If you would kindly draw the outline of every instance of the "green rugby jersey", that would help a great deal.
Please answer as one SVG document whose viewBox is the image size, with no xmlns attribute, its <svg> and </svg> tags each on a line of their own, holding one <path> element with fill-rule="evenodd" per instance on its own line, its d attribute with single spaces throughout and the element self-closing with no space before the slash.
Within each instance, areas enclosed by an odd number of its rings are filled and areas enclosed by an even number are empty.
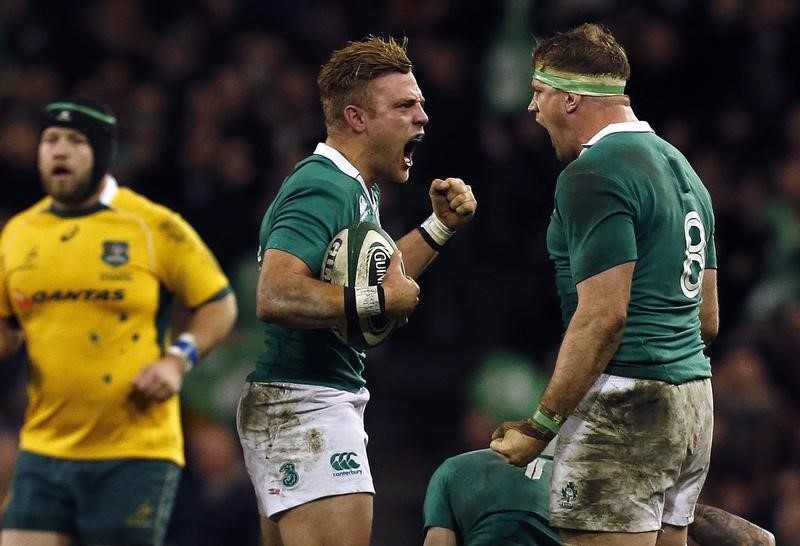
<svg viewBox="0 0 800 546">
<path fill-rule="evenodd" d="M 379 189 L 377 185 L 371 186 L 371 197 L 357 170 L 336 150 L 324 144 L 319 144 L 314 154 L 297 164 L 292 172 L 284 181 L 275 199 L 267 209 L 260 228 L 258 259 L 259 263 L 266 249 L 278 249 L 292 254 L 305 262 L 318 279 L 328 244 L 339 231 L 357 221 L 369 221 L 379 224 Z M 247 381 L 258 382 L 278 381 L 326 386 L 356 393 L 365 383 L 362 374 L 364 366 L 364 353 L 350 347 L 338 340 L 330 329 L 296 329 L 269 323 L 265 327 L 265 349 L 258 358 L 255 371 L 247 377 Z"/>
<path fill-rule="evenodd" d="M 683 155 L 674 147 L 653 133 L 645 122 L 610 125 L 595 137 L 577 159 L 567 166 L 558 178 L 555 193 L 555 204 L 547 234 L 548 251 L 555 267 L 557 288 L 561 301 L 563 322 L 566 328 L 577 306 L 577 283 L 625 262 L 636 261 L 627 320 L 621 345 L 605 370 L 609 374 L 629 377 L 661 380 L 675 384 L 711 376 L 710 363 L 703 351 L 699 314 L 703 269 L 716 269 L 714 238 L 714 217 L 709 193 Z"/>
<path fill-rule="evenodd" d="M 552 468 L 552 458 L 542 456 L 523 468 L 511 465 L 489 448 L 458 455 L 448 459 L 435 471 L 428 485 L 423 510 L 424 528 L 437 527 L 451 529 L 456 533 L 458 544 L 468 546 L 499 546 L 503 545 L 532 546 L 553 546 L 561 544 L 558 531 L 549 526 L 548 490 Z"/>
</svg>

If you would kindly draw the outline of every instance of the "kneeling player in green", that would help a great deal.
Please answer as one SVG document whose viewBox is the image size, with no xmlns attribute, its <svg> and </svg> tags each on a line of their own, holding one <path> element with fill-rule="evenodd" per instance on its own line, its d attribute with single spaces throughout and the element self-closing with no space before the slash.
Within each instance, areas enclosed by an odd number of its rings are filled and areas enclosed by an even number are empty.
<svg viewBox="0 0 800 546">
<path fill-rule="evenodd" d="M 434 473 L 429 483 L 424 505 L 425 546 L 562 546 L 558 530 L 549 525 L 548 489 L 552 470 L 552 455 L 543 454 L 525 467 L 517 467 L 507 464 L 501 456 L 488 448 L 458 455 L 445 460 Z M 763 546 L 774 546 L 775 542 L 771 533 L 743 519 L 717 508 L 697 503 L 694 514 L 694 520 L 688 527 L 689 536 L 701 546 L 730 546 L 744 544 Z"/>
</svg>

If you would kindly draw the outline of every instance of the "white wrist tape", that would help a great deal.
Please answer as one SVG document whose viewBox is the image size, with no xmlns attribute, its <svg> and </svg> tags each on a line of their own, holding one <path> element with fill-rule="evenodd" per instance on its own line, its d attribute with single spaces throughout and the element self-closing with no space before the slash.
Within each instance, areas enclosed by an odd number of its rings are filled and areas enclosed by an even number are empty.
<svg viewBox="0 0 800 546">
<path fill-rule="evenodd" d="M 383 313 L 383 307 L 379 293 L 379 286 L 370 286 L 366 287 L 358 287 L 354 288 L 355 296 L 355 304 L 357 315 L 362 318 L 379 315 Z"/>
<path fill-rule="evenodd" d="M 433 213 L 421 224 L 420 228 L 425 231 L 436 244 L 440 247 L 444 245 L 455 233 L 455 231 L 451 229 L 439 220 L 435 213 Z"/>
</svg>

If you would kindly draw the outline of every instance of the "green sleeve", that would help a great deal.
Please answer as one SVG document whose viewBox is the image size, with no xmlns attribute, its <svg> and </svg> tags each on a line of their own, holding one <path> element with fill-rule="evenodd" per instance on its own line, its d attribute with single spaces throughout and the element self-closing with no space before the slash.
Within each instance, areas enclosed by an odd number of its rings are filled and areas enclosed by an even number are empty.
<svg viewBox="0 0 800 546">
<path fill-rule="evenodd" d="M 708 239 L 706 247 L 706 254 L 705 269 L 717 269 L 717 258 L 716 253 L 714 236 L 713 231 Z"/>
<path fill-rule="evenodd" d="M 575 284 L 620 264 L 638 259 L 634 226 L 637 213 L 635 202 L 617 181 L 588 172 L 570 173 L 564 172 L 559 179 L 555 199 L 555 211 L 563 225 L 569 254 L 571 274 Z"/>
<path fill-rule="evenodd" d="M 352 198 L 349 194 L 329 181 L 305 179 L 302 183 L 296 183 L 287 189 L 275 211 L 269 235 L 263 249 L 273 248 L 288 252 L 296 256 L 306 263 L 314 275 L 318 274 L 322 258 L 329 243 L 340 229 L 347 225 L 353 207 Z"/>
<path fill-rule="evenodd" d="M 434 473 L 429 482 L 423 506 L 423 512 L 424 528 L 427 529 L 431 527 L 442 527 L 456 531 L 456 525 L 450 503 L 449 484 L 452 474 L 446 460 Z"/>
</svg>

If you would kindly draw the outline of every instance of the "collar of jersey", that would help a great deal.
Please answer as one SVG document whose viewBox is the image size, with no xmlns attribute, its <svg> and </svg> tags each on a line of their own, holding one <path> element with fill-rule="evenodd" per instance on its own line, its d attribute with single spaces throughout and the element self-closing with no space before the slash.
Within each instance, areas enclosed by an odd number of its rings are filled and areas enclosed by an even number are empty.
<svg viewBox="0 0 800 546">
<path fill-rule="evenodd" d="M 612 123 L 603 128 L 588 141 L 582 145 L 582 149 L 581 153 L 595 144 L 604 137 L 610 134 L 624 132 L 654 132 L 648 122 L 644 121 L 633 121 L 629 122 Z"/>
<path fill-rule="evenodd" d="M 314 154 L 320 155 L 330 160 L 341 171 L 345 174 L 357 180 L 361 185 L 363 194 L 365 195 L 374 210 L 377 209 L 375 200 L 373 199 L 372 192 L 368 191 L 364 180 L 361 174 L 355 166 L 347 160 L 343 154 L 334 148 L 325 143 L 319 142 L 314 150 Z"/>
<path fill-rule="evenodd" d="M 67 210 L 59 209 L 51 204 L 49 211 L 57 216 L 66 218 L 73 217 L 78 217 L 88 215 L 98 211 L 108 209 L 117 193 L 119 188 L 117 181 L 113 176 L 107 175 L 106 183 L 100 194 L 98 202 L 83 209 L 73 210 Z"/>
</svg>

